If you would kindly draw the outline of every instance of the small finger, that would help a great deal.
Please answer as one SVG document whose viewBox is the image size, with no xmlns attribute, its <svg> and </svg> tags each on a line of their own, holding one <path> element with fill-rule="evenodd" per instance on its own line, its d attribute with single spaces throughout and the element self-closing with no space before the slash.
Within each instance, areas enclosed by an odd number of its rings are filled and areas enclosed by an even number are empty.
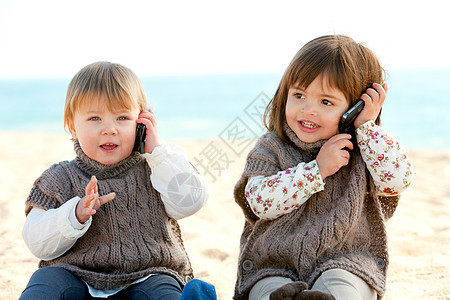
<svg viewBox="0 0 450 300">
<path fill-rule="evenodd" d="M 88 195 L 84 197 L 86 198 L 85 199 L 83 198 L 82 200 L 84 199 L 84 201 L 83 201 L 79 200 L 82 202 L 82 206 L 85 208 L 88 208 L 90 206 L 90 202 L 94 199 L 94 195 Z"/>
<path fill-rule="evenodd" d="M 149 114 L 155 115 L 153 108 L 149 108 L 146 112 L 151 113 Z"/>
<path fill-rule="evenodd" d="M 85 202 L 84 207 L 87 208 L 92 209 L 95 205 L 96 202 L 98 198 L 98 195 L 96 194 L 90 194 Z"/>
<path fill-rule="evenodd" d="M 88 195 L 92 194 L 93 180 L 93 178 L 91 178 L 91 179 L 88 183 L 86 187 L 86 195 Z"/>
<path fill-rule="evenodd" d="M 137 123 L 140 123 L 145 125 L 147 129 L 152 129 L 150 128 L 156 127 L 156 118 L 147 117 L 143 117 L 136 120 Z"/>
<path fill-rule="evenodd" d="M 372 99 L 376 99 L 379 95 L 379 92 L 374 88 L 369 88 L 366 90 L 366 94 Z"/>
<path fill-rule="evenodd" d="M 99 198 L 101 205 L 102 205 L 114 199 L 116 195 L 113 191 L 112 193 L 110 193 L 106 195 L 104 195 L 100 197 Z"/>
<path fill-rule="evenodd" d="M 350 148 L 348 149 L 353 149 L 353 144 L 351 140 L 352 136 L 349 134 L 340 134 L 335 136 L 337 137 L 335 141 L 336 145 L 339 149 Z"/>
<path fill-rule="evenodd" d="M 156 127 L 157 123 L 157 119 L 155 115 L 152 113 L 150 113 L 146 112 L 148 113 L 143 113 L 143 118 L 149 120 L 151 125 L 155 127 Z"/>
<path fill-rule="evenodd" d="M 139 117 L 144 116 L 148 118 L 156 118 L 156 115 L 152 109 L 148 109 L 147 111 L 144 111 L 140 113 Z"/>
<path fill-rule="evenodd" d="M 380 96 L 386 96 L 388 88 L 387 82 L 383 83 L 382 85 L 378 83 L 374 83 L 374 87 L 377 91 Z"/>
<path fill-rule="evenodd" d="M 90 203 L 89 208 L 92 209 L 94 208 L 96 203 L 96 199 L 94 199 L 97 197 L 94 197 L 94 198 Z"/>
<path fill-rule="evenodd" d="M 98 182 L 94 174 L 91 178 L 92 186 L 92 194 L 98 194 L 98 184 L 97 184 Z"/>
<path fill-rule="evenodd" d="M 95 176 L 92 176 L 91 179 L 86 187 L 86 195 L 94 194 L 94 193 L 98 192 L 97 187 L 97 180 Z"/>
<path fill-rule="evenodd" d="M 348 151 L 344 151 L 345 153 L 343 155 L 344 161 L 342 162 L 342 166 L 344 166 L 348 165 L 350 158 L 350 152 Z"/>
<path fill-rule="evenodd" d="M 353 148 L 353 143 L 349 140 L 345 140 L 342 144 L 341 150 L 342 149 L 343 149 L 347 148 L 351 150 L 353 150 L 354 146 Z M 347 150 L 346 152 L 348 152 Z"/>
<path fill-rule="evenodd" d="M 372 84 L 372 88 L 378 92 L 380 93 L 381 92 L 385 92 L 387 88 L 387 83 L 382 83 L 384 84 L 376 83 L 376 82 Z"/>
<path fill-rule="evenodd" d="M 374 82 L 373 87 L 376 91 L 378 94 L 380 98 L 386 97 L 387 89 L 387 83 L 385 83 L 382 85 Z"/>
<path fill-rule="evenodd" d="M 372 105 L 373 101 L 372 97 L 369 94 L 365 93 L 361 95 L 360 100 L 361 98 L 364 102 L 365 103 L 365 107 L 368 106 Z"/>
<path fill-rule="evenodd" d="M 352 138 L 353 137 L 349 134 L 345 133 L 343 133 L 335 135 L 329 139 L 329 143 L 336 142 L 342 139 L 346 139 L 348 140 Z"/>
<path fill-rule="evenodd" d="M 148 111 L 143 111 L 139 114 L 138 118 L 144 118 L 142 117 L 148 118 L 153 117 L 151 116 L 155 117 L 155 112 L 154 114 L 153 110 L 149 109 Z"/>
<path fill-rule="evenodd" d="M 383 105 L 384 102 L 386 98 L 387 93 L 385 89 L 384 88 L 384 84 L 383 86 L 381 85 L 382 84 L 374 83 L 374 87 L 375 87 L 377 92 L 376 97 L 373 97 L 374 102 L 379 103 L 377 104 Z M 387 83 L 386 86 L 385 84 L 386 88 L 387 88 Z"/>
</svg>

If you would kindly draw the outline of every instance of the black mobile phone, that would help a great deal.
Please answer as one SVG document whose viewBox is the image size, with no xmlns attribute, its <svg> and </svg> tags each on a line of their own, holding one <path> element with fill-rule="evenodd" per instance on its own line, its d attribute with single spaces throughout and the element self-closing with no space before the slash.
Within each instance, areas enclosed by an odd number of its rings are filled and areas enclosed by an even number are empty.
<svg viewBox="0 0 450 300">
<path fill-rule="evenodd" d="M 145 152 L 145 142 L 146 132 L 146 128 L 144 124 L 138 123 L 136 129 L 136 137 L 134 146 L 133 151 L 137 151 L 142 154 L 146 153 Z"/>
<path fill-rule="evenodd" d="M 362 110 L 364 108 L 364 104 L 365 104 L 363 100 L 359 99 L 356 104 L 349 109 L 341 118 L 339 125 L 339 133 L 343 133 L 354 134 L 355 129 L 354 124 L 354 122 L 356 118 Z"/>
<path fill-rule="evenodd" d="M 357 117 L 362 110 L 363 110 L 365 102 L 363 100 L 359 99 L 356 104 L 349 109 L 341 118 L 339 125 L 339 133 L 346 133 L 352 135 L 352 139 L 351 140 L 354 146 L 356 146 L 356 136 L 354 122 Z"/>
</svg>

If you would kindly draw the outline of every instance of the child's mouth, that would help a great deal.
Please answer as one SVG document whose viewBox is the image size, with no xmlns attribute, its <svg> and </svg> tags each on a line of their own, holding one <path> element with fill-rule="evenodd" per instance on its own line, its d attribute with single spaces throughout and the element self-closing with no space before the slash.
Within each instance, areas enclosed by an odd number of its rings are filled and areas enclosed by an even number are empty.
<svg viewBox="0 0 450 300">
<path fill-rule="evenodd" d="M 106 144 L 100 145 L 100 148 L 104 149 L 103 150 L 108 152 L 111 151 L 115 150 L 118 146 L 119 145 L 113 144 L 108 144 L 110 143 Z"/>
<path fill-rule="evenodd" d="M 308 128 L 313 129 L 320 127 L 320 126 L 314 123 L 304 121 L 300 121 L 300 124 L 304 127 Z"/>
</svg>

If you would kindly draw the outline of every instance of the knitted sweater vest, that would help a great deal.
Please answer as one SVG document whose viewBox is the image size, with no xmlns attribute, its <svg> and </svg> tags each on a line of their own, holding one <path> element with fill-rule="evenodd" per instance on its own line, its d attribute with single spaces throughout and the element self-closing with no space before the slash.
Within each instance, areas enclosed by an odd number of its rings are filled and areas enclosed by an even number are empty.
<svg viewBox="0 0 450 300">
<path fill-rule="evenodd" d="M 388 261 L 387 240 L 384 221 L 391 217 L 398 203 L 399 197 L 376 197 L 374 185 L 359 151 L 353 151 L 348 165 L 342 168 L 335 174 L 326 178 L 324 190 L 314 194 L 297 210 L 273 220 L 258 219 L 253 213 L 245 197 L 245 185 L 250 177 L 259 175 L 268 176 L 295 166 L 299 163 L 312 161 L 325 141 L 309 144 L 301 142 L 286 123 L 284 129 L 289 139 L 287 143 L 282 141 L 276 132 L 269 132 L 262 136 L 248 155 L 245 168 L 234 190 L 235 201 L 243 210 L 246 220 L 240 242 L 239 265 L 234 299 L 247 299 L 250 289 L 257 281 L 270 276 L 281 276 L 290 278 L 295 281 L 305 281 L 311 287 L 320 274 L 329 269 L 338 268 L 346 270 L 362 278 L 382 296 L 385 291 L 386 274 Z"/>
<path fill-rule="evenodd" d="M 41 261 L 39 267 L 58 266 L 71 271 L 96 289 L 107 290 L 115 289 L 150 274 L 166 274 L 175 278 L 182 286 L 194 276 L 188 256 L 184 248 L 178 222 L 167 215 L 159 194 L 152 186 L 150 179 L 151 171 L 143 157 L 136 152 L 124 160 L 114 165 L 103 165 L 87 157 L 76 141 L 75 148 L 77 155 L 75 160 L 54 164 L 37 179 L 26 202 L 26 214 L 34 206 L 46 209 L 57 208 L 75 196 L 82 198 L 85 194 L 85 189 L 93 174 L 97 177 L 99 194 L 104 195 L 113 192 L 117 193 L 115 199 L 101 206 L 92 218 L 92 224 L 86 233 L 63 255 L 50 261 Z"/>
</svg>

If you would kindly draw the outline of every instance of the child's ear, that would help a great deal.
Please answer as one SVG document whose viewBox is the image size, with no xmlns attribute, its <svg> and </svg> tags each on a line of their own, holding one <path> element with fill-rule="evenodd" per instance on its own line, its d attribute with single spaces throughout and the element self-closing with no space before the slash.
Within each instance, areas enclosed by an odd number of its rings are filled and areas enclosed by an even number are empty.
<svg viewBox="0 0 450 300">
<path fill-rule="evenodd" d="M 72 137 L 75 141 L 76 138 L 77 140 L 76 131 L 72 123 L 73 122 L 68 122 L 68 127 L 69 131 L 72 136 Z"/>
</svg>

